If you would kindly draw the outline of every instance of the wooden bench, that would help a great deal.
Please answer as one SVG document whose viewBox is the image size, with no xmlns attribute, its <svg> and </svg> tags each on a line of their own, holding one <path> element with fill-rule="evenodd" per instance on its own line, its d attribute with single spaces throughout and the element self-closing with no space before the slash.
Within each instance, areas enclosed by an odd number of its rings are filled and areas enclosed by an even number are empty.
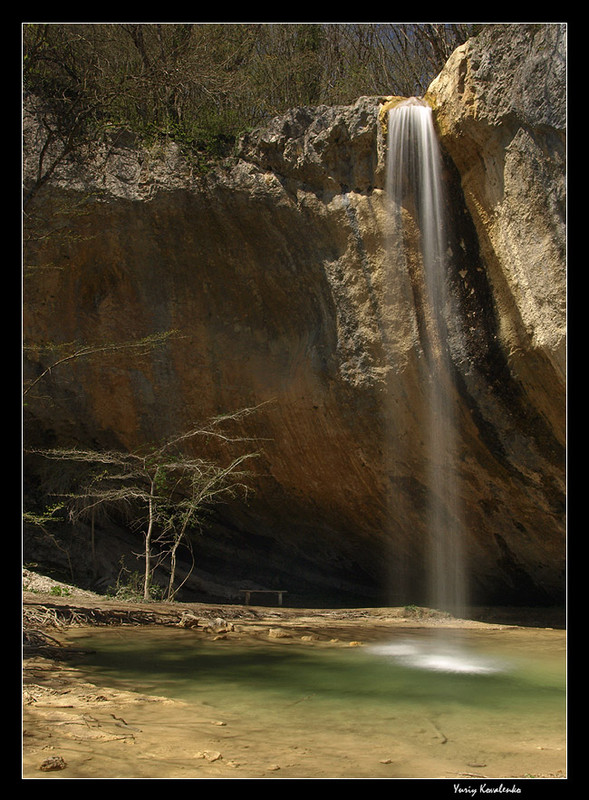
<svg viewBox="0 0 589 800">
<path fill-rule="evenodd" d="M 276 594 L 278 599 L 278 605 L 282 607 L 283 595 L 287 593 L 287 592 L 283 590 L 272 590 L 244 589 L 239 591 L 245 595 L 245 604 L 248 605 L 250 604 L 250 599 L 252 594 Z"/>
</svg>

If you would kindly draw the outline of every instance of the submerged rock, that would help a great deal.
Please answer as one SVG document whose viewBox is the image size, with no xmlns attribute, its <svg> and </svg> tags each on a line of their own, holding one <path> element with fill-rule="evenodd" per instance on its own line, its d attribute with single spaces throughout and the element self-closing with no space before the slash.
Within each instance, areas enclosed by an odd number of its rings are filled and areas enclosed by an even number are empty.
<svg viewBox="0 0 589 800">
<path fill-rule="evenodd" d="M 42 771 L 59 771 L 67 768 L 67 763 L 63 757 L 59 756 L 53 756 L 44 760 L 41 764 L 39 768 Z"/>
<path fill-rule="evenodd" d="M 214 762 L 219 760 L 223 757 L 221 753 L 217 751 L 211 751 L 208 750 L 204 751 L 200 751 L 196 753 L 195 757 L 204 759 L 210 762 Z"/>
</svg>

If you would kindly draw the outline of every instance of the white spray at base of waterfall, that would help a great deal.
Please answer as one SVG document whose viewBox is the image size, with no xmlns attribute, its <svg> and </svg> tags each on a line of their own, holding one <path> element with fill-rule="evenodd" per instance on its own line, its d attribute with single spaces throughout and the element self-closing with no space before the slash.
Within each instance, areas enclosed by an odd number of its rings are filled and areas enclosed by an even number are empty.
<svg viewBox="0 0 589 800">
<path fill-rule="evenodd" d="M 507 664 L 498 659 L 484 656 L 471 652 L 461 645 L 453 645 L 439 641 L 433 642 L 425 642 L 407 637 L 392 643 L 371 646 L 367 650 L 374 655 L 390 659 L 401 666 L 430 671 L 449 673 L 488 675 L 503 672 L 508 668 Z"/>
</svg>

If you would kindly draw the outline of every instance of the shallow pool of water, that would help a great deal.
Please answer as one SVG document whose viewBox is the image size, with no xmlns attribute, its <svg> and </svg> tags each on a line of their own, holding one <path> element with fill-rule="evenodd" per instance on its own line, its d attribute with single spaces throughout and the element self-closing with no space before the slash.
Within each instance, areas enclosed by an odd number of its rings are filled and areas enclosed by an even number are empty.
<svg viewBox="0 0 589 800">
<path fill-rule="evenodd" d="M 76 636 L 76 645 L 94 649 L 77 664 L 93 683 L 179 699 L 226 721 L 210 742 L 246 776 L 264 776 L 270 762 L 282 771 L 270 777 L 447 777 L 473 774 L 494 777 L 562 774 L 565 766 L 565 680 L 564 633 L 557 631 L 460 631 L 449 642 L 422 631 L 396 634 L 377 643 L 355 648 L 297 642 L 207 641 L 183 629 L 134 628 L 93 630 Z"/>
</svg>

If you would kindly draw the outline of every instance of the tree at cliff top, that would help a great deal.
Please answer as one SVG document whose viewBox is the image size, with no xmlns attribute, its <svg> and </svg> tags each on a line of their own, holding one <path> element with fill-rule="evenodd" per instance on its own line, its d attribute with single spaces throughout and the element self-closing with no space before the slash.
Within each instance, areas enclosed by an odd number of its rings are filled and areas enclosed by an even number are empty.
<svg viewBox="0 0 589 800">
<path fill-rule="evenodd" d="M 464 24 L 351 24 L 347 23 L 307 24 L 129 24 L 51 24 L 25 24 L 23 31 L 23 87 L 26 94 L 38 98 L 46 136 L 35 185 L 27 188 L 26 201 L 50 179 L 58 163 L 113 127 L 126 128 L 144 137 L 171 137 L 202 157 L 228 154 L 237 136 L 249 127 L 255 126 L 293 106 L 350 103 L 361 95 L 423 93 L 453 50 L 474 32 L 472 26 Z"/>
</svg>

